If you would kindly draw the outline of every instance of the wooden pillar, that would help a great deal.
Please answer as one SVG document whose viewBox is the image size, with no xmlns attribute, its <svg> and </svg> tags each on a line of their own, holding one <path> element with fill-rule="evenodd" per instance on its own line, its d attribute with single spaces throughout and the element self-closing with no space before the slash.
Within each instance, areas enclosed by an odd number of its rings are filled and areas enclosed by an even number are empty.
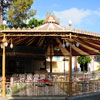
<svg viewBox="0 0 100 100">
<path fill-rule="evenodd" d="M 2 42 L 3 42 L 3 49 L 2 62 L 2 97 L 5 97 L 5 46 L 4 42 L 5 38 L 5 34 Z"/>
<path fill-rule="evenodd" d="M 47 67 L 45 66 L 47 66 L 46 63 L 46 57 L 44 63 L 45 69 L 45 71 Z"/>
<path fill-rule="evenodd" d="M 72 45 L 71 41 L 70 42 L 70 57 L 69 70 L 69 96 L 72 97 Z M 71 33 L 70 34 L 70 40 L 71 40 Z"/>
<path fill-rule="evenodd" d="M 3 23 L 3 8 L 4 10 L 3 6 L 4 0 L 1 0 L 1 8 L 0 6 L 1 10 L 0 19 L 0 25 L 4 24 Z"/>
<path fill-rule="evenodd" d="M 74 72 L 77 72 L 78 68 L 77 67 L 77 57 L 74 57 Z"/>
<path fill-rule="evenodd" d="M 65 55 L 63 60 L 64 62 L 64 76 L 65 74 Z"/>
<path fill-rule="evenodd" d="M 52 45 L 50 43 L 50 74 L 52 74 Z"/>
</svg>

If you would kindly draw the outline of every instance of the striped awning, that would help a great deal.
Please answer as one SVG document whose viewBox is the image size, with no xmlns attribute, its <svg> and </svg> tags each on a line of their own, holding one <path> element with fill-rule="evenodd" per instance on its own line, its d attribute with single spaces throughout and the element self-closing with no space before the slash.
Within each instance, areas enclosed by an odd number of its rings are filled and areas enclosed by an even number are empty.
<svg viewBox="0 0 100 100">
<path fill-rule="evenodd" d="M 96 40 L 87 38 L 83 38 L 77 37 L 79 38 L 73 38 L 72 40 L 68 39 L 69 38 L 64 39 L 61 37 L 50 37 L 40 36 L 42 37 L 38 36 L 40 37 L 21 37 L 19 40 L 19 37 L 15 38 L 13 38 L 13 44 L 16 46 L 23 46 L 23 45 L 27 47 L 29 46 L 34 47 L 38 47 L 44 49 L 46 51 L 46 55 L 59 56 L 69 56 L 70 54 L 69 45 L 64 47 L 62 46 L 65 45 L 67 44 L 65 43 L 71 43 L 72 45 L 72 56 L 90 55 L 99 55 L 100 53 L 100 40 Z M 77 47 L 77 43 L 79 44 Z"/>
</svg>

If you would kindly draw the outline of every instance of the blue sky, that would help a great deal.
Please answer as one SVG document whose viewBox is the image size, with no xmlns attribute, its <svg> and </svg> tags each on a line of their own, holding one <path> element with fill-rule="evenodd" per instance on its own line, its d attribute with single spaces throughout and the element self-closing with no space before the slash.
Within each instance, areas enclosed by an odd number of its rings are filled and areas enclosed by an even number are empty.
<svg viewBox="0 0 100 100">
<path fill-rule="evenodd" d="M 34 0 L 34 4 L 32 5 L 32 9 L 36 9 L 37 10 L 37 14 L 34 16 L 38 19 L 45 19 L 46 12 L 48 11 L 52 11 L 56 17 L 56 18 L 60 20 L 59 21 L 61 25 L 68 28 L 68 21 L 71 20 L 72 20 L 72 28 L 83 30 L 85 31 L 86 30 L 90 32 L 95 32 L 100 33 L 100 0 Z"/>
</svg>

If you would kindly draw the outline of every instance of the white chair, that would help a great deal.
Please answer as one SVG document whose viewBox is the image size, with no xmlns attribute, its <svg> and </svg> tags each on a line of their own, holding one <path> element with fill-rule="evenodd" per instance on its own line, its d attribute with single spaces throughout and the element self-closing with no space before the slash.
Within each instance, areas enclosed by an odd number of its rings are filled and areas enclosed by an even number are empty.
<svg viewBox="0 0 100 100">
<path fill-rule="evenodd" d="M 46 78 L 45 74 L 40 74 L 40 80 L 45 79 Z"/>
<path fill-rule="evenodd" d="M 32 82 L 33 80 L 33 75 L 32 74 L 28 74 L 27 77 L 26 82 Z"/>
<path fill-rule="evenodd" d="M 39 74 L 34 74 L 34 78 L 33 82 L 38 82 L 39 78 Z"/>
</svg>

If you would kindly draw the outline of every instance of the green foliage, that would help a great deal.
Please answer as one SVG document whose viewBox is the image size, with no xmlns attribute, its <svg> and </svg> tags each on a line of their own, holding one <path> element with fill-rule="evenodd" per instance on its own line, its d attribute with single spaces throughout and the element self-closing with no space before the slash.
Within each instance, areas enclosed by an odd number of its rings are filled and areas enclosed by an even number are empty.
<svg viewBox="0 0 100 100">
<path fill-rule="evenodd" d="M 96 67 L 98 67 L 97 71 L 100 71 L 100 62 L 98 62 L 98 66 Z M 100 55 L 99 56 L 100 58 Z"/>
<path fill-rule="evenodd" d="M 0 25 L 0 29 L 3 30 L 4 29 L 4 25 Z"/>
<path fill-rule="evenodd" d="M 82 72 L 86 73 L 89 72 L 85 70 Z"/>
<path fill-rule="evenodd" d="M 12 4 L 14 0 L 0 0 L 0 12 L 1 14 L 5 14 L 5 12 L 7 9 L 8 8 L 9 8 L 11 4 Z"/>
<path fill-rule="evenodd" d="M 8 22 L 8 25 L 16 28 L 17 27 L 22 27 L 24 23 L 25 26 L 25 23 L 28 19 L 32 17 L 36 14 L 36 10 L 31 9 L 33 10 L 29 10 L 32 4 L 33 4 L 33 0 L 14 0 L 13 4 L 11 6 L 8 10 L 7 12 L 6 10 L 7 17 L 6 18 Z"/>
<path fill-rule="evenodd" d="M 32 28 L 35 27 L 39 26 L 43 24 L 44 20 L 38 20 L 35 18 L 34 18 L 30 20 L 28 26 Z"/>
<path fill-rule="evenodd" d="M 79 64 L 81 64 L 90 63 L 91 61 L 91 60 L 90 56 L 79 56 L 78 59 L 77 59 Z"/>
<path fill-rule="evenodd" d="M 3 30 L 4 30 L 4 26 L 5 25 L 0 25 L 0 29 Z M 8 26 L 5 27 L 6 29 L 7 27 Z"/>
<path fill-rule="evenodd" d="M 7 13 L 4 13 L 8 10 L 6 9 L 9 8 L 11 4 L 12 4 L 14 0 L 0 0 L 0 23 L 1 25 L 4 18 L 5 20 L 5 14 Z"/>
<path fill-rule="evenodd" d="M 98 68 L 97 71 L 100 71 L 100 68 Z"/>
</svg>

